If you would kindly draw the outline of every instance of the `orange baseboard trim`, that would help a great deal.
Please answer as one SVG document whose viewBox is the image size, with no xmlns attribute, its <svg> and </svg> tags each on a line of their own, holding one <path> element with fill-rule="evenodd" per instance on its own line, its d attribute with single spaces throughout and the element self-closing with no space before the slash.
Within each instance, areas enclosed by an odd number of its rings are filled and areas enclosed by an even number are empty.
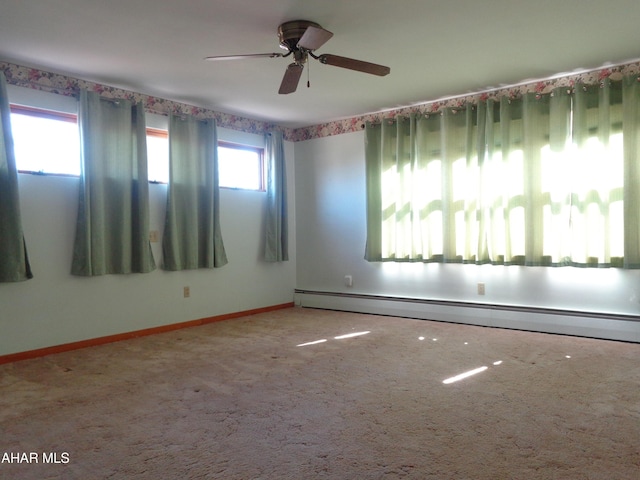
<svg viewBox="0 0 640 480">
<path fill-rule="evenodd" d="M 74 350 L 116 342 L 161 333 L 227 320 L 294 307 L 294 302 L 281 304 L 249 310 L 225 314 L 189 321 L 155 327 L 90 339 L 59 345 L 32 350 L 5 355 L 0 356 L 0 364 L 11 363 Z"/>
</svg>

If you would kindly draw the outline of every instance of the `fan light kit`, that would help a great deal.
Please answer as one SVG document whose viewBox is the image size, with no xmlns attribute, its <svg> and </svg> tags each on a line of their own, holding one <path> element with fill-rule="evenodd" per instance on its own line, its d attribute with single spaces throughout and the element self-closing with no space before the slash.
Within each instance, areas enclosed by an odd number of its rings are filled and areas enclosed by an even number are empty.
<svg viewBox="0 0 640 480">
<path fill-rule="evenodd" d="M 330 65 L 379 76 L 384 76 L 390 73 L 389 67 L 350 58 L 329 54 L 315 55 L 313 52 L 322 46 L 334 35 L 316 23 L 305 20 L 296 20 L 283 23 L 278 28 L 278 35 L 281 48 L 287 51 L 286 53 L 266 53 L 207 57 L 206 60 L 215 61 L 265 57 L 276 58 L 293 56 L 293 63 L 289 64 L 286 70 L 279 89 L 279 94 L 287 94 L 295 92 L 302 74 L 306 61 L 311 57 L 323 64 Z"/>
</svg>

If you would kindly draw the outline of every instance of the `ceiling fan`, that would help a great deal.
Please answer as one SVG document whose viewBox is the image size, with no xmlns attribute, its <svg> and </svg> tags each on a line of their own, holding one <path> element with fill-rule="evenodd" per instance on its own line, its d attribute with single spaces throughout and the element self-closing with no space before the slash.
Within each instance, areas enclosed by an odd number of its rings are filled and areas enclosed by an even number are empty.
<svg viewBox="0 0 640 480">
<path fill-rule="evenodd" d="M 281 48 L 287 51 L 286 53 L 265 53 L 206 57 L 206 60 L 212 61 L 267 57 L 271 58 L 288 57 L 293 55 L 293 63 L 289 64 L 286 70 L 279 89 L 279 94 L 288 94 L 296 91 L 301 76 L 306 62 L 311 57 L 323 64 L 330 65 L 380 76 L 384 76 L 390 73 L 389 67 L 350 58 L 329 54 L 316 55 L 313 52 L 322 46 L 334 35 L 316 23 L 305 20 L 296 20 L 283 23 L 279 26 L 277 31 Z"/>
</svg>

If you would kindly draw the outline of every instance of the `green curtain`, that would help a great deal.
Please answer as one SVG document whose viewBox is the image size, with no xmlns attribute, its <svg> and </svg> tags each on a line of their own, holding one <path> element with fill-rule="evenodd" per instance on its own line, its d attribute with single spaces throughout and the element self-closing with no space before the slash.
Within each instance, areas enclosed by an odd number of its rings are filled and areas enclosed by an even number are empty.
<svg viewBox="0 0 640 480">
<path fill-rule="evenodd" d="M 22 227 L 18 188 L 18 177 L 16 165 L 11 127 L 9 103 L 6 86 L 6 80 L 4 74 L 0 71 L 0 282 L 16 282 L 33 278 L 26 248 Z"/>
<path fill-rule="evenodd" d="M 624 222 L 624 267 L 629 268 L 640 268 L 640 126 L 640 79 L 634 74 L 623 79 L 623 131 L 624 153 L 624 187 L 623 198 L 624 210 L 623 214 Z"/>
<path fill-rule="evenodd" d="M 520 97 L 492 99 L 427 115 L 412 115 L 365 126 L 365 141 L 367 204 L 367 242 L 364 257 L 370 261 L 398 261 L 488 263 L 507 265 L 605 267 L 640 268 L 640 168 L 637 163 L 640 152 L 640 89 L 636 76 L 619 81 L 606 80 L 596 85 L 576 84 L 574 89 L 558 88 L 548 94 L 527 93 Z"/>
<path fill-rule="evenodd" d="M 288 260 L 288 227 L 287 204 L 286 177 L 283 137 L 281 132 L 274 131 L 265 135 L 265 151 L 267 167 L 267 195 L 265 253 L 265 260 L 269 262 L 279 262 Z"/>
<path fill-rule="evenodd" d="M 497 116 L 492 119 L 491 128 L 487 127 L 492 135 L 488 140 L 492 151 L 485 157 L 483 166 L 489 170 L 482 178 L 485 195 L 483 205 L 491 212 L 486 224 L 491 232 L 489 246 L 491 254 L 489 260 L 494 263 L 540 265 L 550 263 L 544 253 L 543 206 L 548 200 L 548 196 L 542 191 L 542 156 L 549 141 L 550 123 L 550 95 L 543 96 L 530 93 L 518 99 L 501 99 Z"/>
<path fill-rule="evenodd" d="M 149 241 L 149 208 L 147 167 L 145 114 L 141 105 L 132 105 L 130 101 L 104 99 L 94 92 L 81 91 L 80 96 L 78 121 L 80 132 L 82 172 L 80 179 L 79 204 L 71 273 L 75 275 L 90 276 L 109 274 L 145 273 L 156 269 Z"/>
<path fill-rule="evenodd" d="M 475 214 L 469 215 L 468 210 L 474 207 L 467 204 L 468 172 L 474 171 L 470 167 L 476 160 L 473 151 L 475 126 L 471 106 L 466 109 L 448 109 L 439 114 L 427 116 L 415 115 L 387 120 L 379 124 L 367 123 L 365 127 L 365 141 L 368 231 L 365 258 L 371 261 L 463 262 L 463 252 L 470 249 L 468 232 L 475 228 Z"/>
<path fill-rule="evenodd" d="M 170 114 L 169 123 L 169 138 L 170 168 L 165 227 L 163 239 L 163 268 L 172 271 L 189 269 L 221 267 L 228 263 L 220 227 L 217 140 L 217 133 L 215 120 L 200 121 L 190 116 L 181 117 Z"/>
<path fill-rule="evenodd" d="M 597 266 L 623 266 L 623 257 L 627 256 L 624 245 L 625 224 L 632 225 L 623 218 L 624 204 L 624 175 L 625 165 L 623 120 L 622 83 L 605 80 L 599 85 L 576 84 L 573 111 L 573 124 L 574 164 L 572 169 L 571 238 L 585 240 L 572 242 L 571 260 L 577 264 Z M 637 189 L 640 184 L 629 185 L 629 190 Z M 638 129 L 636 124 L 628 133 Z"/>
<path fill-rule="evenodd" d="M 365 176 L 366 198 L 366 218 L 367 232 L 364 259 L 373 262 L 387 260 L 388 256 L 383 257 L 382 238 L 383 215 L 382 202 L 382 196 L 386 186 L 382 184 L 382 164 L 386 156 L 382 154 L 386 144 L 383 140 L 382 129 L 383 123 L 377 123 L 365 122 Z"/>
</svg>

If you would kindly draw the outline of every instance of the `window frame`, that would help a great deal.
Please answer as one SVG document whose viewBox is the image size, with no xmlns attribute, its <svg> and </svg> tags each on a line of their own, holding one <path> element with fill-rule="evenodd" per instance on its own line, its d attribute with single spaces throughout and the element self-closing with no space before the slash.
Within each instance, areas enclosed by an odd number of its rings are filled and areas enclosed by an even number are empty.
<svg viewBox="0 0 640 480">
<path fill-rule="evenodd" d="M 168 139 L 168 131 L 166 130 L 154 127 L 146 127 L 146 135 L 149 136 L 155 137 L 166 138 Z"/>
<path fill-rule="evenodd" d="M 10 103 L 10 113 L 14 114 L 70 123 L 77 124 L 78 117 L 77 114 L 30 106 L 16 104 Z M 18 169 L 18 173 L 23 174 L 28 174 L 42 176 L 47 176 L 68 177 L 75 178 L 80 176 L 69 173 L 50 172 Z"/>
<path fill-rule="evenodd" d="M 77 124 L 77 114 L 57 111 L 43 108 L 21 105 L 12 103 L 10 106 L 10 112 L 13 113 L 41 118 L 46 118 L 54 120 L 64 121 Z"/>
</svg>

